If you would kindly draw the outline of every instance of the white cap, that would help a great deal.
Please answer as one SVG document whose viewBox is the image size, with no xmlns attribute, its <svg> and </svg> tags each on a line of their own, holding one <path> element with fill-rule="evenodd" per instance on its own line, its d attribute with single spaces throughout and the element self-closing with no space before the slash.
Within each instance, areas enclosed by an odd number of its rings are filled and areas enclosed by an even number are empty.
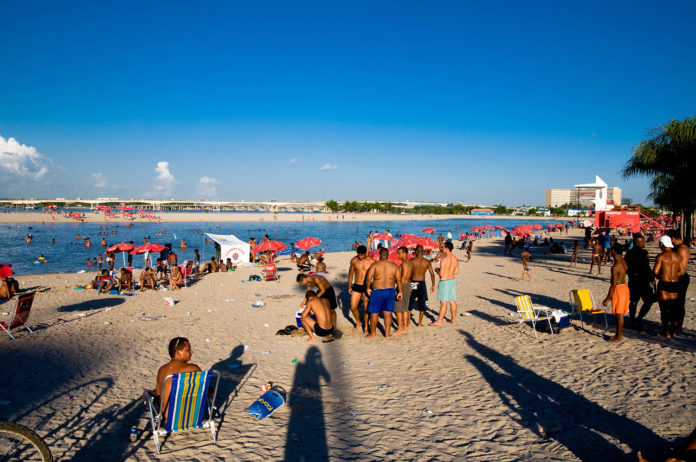
<svg viewBox="0 0 696 462">
<path fill-rule="evenodd" d="M 659 238 L 659 243 L 665 247 L 668 248 L 673 248 L 674 246 L 670 237 L 666 235 L 664 235 Z"/>
</svg>

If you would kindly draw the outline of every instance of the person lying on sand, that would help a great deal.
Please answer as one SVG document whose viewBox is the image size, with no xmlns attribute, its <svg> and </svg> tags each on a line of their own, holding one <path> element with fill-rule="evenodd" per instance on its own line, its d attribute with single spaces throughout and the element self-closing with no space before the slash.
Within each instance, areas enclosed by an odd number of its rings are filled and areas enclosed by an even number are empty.
<svg viewBox="0 0 696 462">
<path fill-rule="evenodd" d="M 315 335 L 319 337 L 326 337 L 325 341 L 329 341 L 333 339 L 334 325 L 332 319 L 332 314 L 335 313 L 330 307 L 329 301 L 323 298 L 319 298 L 314 291 L 308 290 L 305 295 L 304 302 L 299 306 L 303 309 L 301 317 L 302 325 L 309 337 L 308 342 L 316 342 Z M 312 319 L 309 315 L 314 315 L 316 320 Z"/>
</svg>

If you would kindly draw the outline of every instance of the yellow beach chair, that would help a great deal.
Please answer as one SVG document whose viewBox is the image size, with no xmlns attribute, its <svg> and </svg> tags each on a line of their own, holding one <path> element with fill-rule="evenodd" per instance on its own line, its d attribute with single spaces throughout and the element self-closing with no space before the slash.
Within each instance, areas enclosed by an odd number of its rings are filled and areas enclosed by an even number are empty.
<svg viewBox="0 0 696 462">
<path fill-rule="evenodd" d="M 536 322 L 541 321 L 547 321 L 549 325 L 549 330 L 553 335 L 553 328 L 551 324 L 551 308 L 543 306 L 534 306 L 529 295 L 515 296 L 515 302 L 517 309 L 517 311 L 520 317 L 518 328 L 527 321 L 531 322 L 534 332 L 536 338 L 538 338 L 535 326 Z"/>
<path fill-rule="evenodd" d="M 608 329 L 608 325 L 606 311 L 603 307 L 598 307 L 596 306 L 591 292 L 587 289 L 581 289 L 577 290 L 571 290 L 569 293 L 569 299 L 571 308 L 571 312 L 575 313 L 575 312 L 579 313 L 582 328 L 584 327 L 583 314 L 591 316 L 592 321 L 591 326 L 594 322 L 594 316 L 601 314 L 604 316 L 605 324 L 605 330 Z"/>
</svg>

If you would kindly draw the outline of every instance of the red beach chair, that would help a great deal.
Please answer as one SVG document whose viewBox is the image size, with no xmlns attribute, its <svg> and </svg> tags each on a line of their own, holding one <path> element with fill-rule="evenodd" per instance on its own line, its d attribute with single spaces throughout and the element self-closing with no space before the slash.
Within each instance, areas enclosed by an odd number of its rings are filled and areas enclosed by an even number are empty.
<svg viewBox="0 0 696 462">
<path fill-rule="evenodd" d="M 267 263 L 264 267 L 265 281 L 278 281 L 279 279 L 278 275 L 277 274 L 277 267 L 274 261 L 270 263 Z"/>
<path fill-rule="evenodd" d="M 0 321 L 0 327 L 9 335 L 10 339 L 14 339 L 14 337 L 11 333 L 12 329 L 18 329 L 23 327 L 31 333 L 34 332 L 26 325 L 34 299 L 35 293 L 33 292 L 18 296 L 16 309 L 12 320 L 9 324 L 4 321 Z"/>
</svg>

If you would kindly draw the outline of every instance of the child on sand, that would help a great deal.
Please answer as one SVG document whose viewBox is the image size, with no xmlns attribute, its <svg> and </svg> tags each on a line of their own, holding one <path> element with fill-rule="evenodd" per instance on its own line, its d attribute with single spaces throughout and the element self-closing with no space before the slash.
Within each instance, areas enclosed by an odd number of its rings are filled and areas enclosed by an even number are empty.
<svg viewBox="0 0 696 462">
<path fill-rule="evenodd" d="M 572 254 L 570 262 L 570 266 L 577 266 L 577 258 L 579 246 L 579 242 L 578 240 L 574 240 L 574 245 Z"/>
<path fill-rule="evenodd" d="M 523 265 L 523 269 L 522 274 L 520 280 L 521 281 L 524 279 L 525 275 L 529 278 L 530 282 L 532 281 L 531 274 L 530 276 L 528 262 L 529 258 L 531 258 L 531 253 L 527 251 L 523 251 L 521 255 Z"/>
</svg>

